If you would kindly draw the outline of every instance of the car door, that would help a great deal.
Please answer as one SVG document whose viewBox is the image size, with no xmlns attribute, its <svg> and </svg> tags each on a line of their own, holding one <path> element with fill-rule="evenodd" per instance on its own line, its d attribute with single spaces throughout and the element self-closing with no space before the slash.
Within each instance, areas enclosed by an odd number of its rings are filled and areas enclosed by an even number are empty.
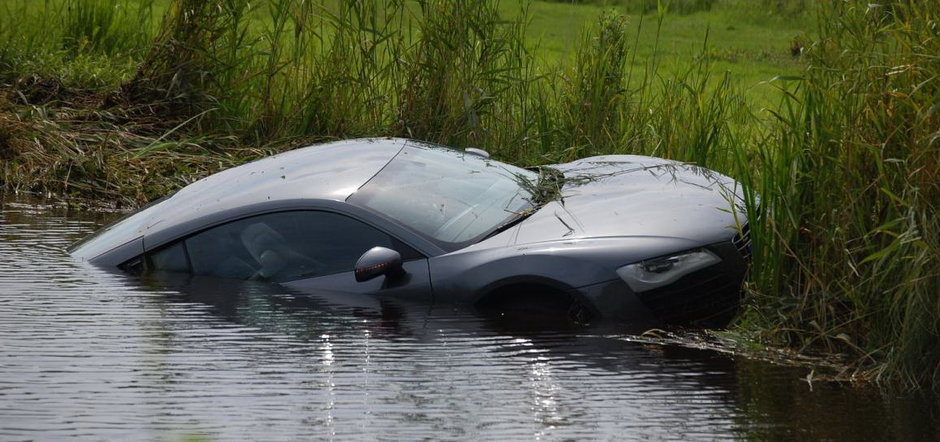
<svg viewBox="0 0 940 442">
<path fill-rule="evenodd" d="M 382 296 L 428 301 L 432 299 L 426 258 L 394 237 L 370 225 L 349 216 L 328 211 L 306 210 L 295 210 L 270 213 L 241 219 L 217 226 L 198 233 L 147 255 L 147 267 L 153 270 L 188 271 L 194 274 L 276 282 L 303 292 L 321 293 L 372 294 Z M 405 274 L 395 278 L 383 276 L 363 282 L 357 282 L 353 271 L 356 262 L 363 253 L 377 245 L 398 251 L 401 255 Z"/>
</svg>

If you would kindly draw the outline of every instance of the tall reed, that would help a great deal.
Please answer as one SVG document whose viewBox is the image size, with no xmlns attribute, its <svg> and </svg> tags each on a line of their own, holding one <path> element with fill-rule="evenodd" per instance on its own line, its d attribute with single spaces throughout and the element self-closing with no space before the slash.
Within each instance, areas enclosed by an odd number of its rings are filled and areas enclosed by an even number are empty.
<svg viewBox="0 0 940 442">
<path fill-rule="evenodd" d="M 63 16 L 61 27 L 63 34 L 61 38 L 63 45 L 73 56 L 85 52 L 94 52 L 112 55 L 128 54 L 146 47 L 152 40 L 151 28 L 153 9 L 153 0 L 143 0 L 133 4 L 129 2 L 102 2 L 98 0 L 67 0 L 64 5 L 66 12 Z"/>
<path fill-rule="evenodd" d="M 857 373 L 901 380 L 908 385 L 938 384 L 940 377 L 940 244 L 936 234 L 938 205 L 940 201 L 940 119 L 934 109 L 940 96 L 940 65 L 933 54 L 940 53 L 940 37 L 935 25 L 940 6 L 934 2 L 894 1 L 888 9 L 851 2 L 821 2 L 819 40 L 808 50 L 812 66 L 793 85 L 784 86 L 784 103 L 776 116 L 779 123 L 758 150 L 760 171 L 755 183 L 761 194 L 761 223 L 753 230 L 763 243 L 753 275 L 757 287 L 752 316 L 768 338 L 799 348 L 851 353 L 857 358 Z"/>
</svg>

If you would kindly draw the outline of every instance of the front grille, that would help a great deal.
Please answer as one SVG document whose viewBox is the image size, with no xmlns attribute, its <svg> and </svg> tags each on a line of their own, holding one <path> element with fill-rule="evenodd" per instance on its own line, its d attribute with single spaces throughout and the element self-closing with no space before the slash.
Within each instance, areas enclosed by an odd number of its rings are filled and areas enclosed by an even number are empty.
<svg viewBox="0 0 940 442">
<path fill-rule="evenodd" d="M 741 229 L 732 239 L 732 243 L 744 259 L 746 261 L 750 261 L 752 254 L 752 247 L 749 226 L 748 224 L 744 224 Z"/>
<path fill-rule="evenodd" d="M 720 327 L 725 325 L 732 317 L 740 302 L 741 276 L 735 272 L 729 273 L 719 268 L 710 267 L 686 276 L 669 286 L 637 294 L 639 298 L 656 317 L 668 324 L 685 325 L 700 325 L 708 327 Z"/>
</svg>

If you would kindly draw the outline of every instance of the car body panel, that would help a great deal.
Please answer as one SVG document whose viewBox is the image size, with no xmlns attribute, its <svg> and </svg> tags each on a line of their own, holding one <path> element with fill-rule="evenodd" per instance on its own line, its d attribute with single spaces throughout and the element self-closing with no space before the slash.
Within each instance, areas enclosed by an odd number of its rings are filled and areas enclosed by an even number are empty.
<svg viewBox="0 0 940 442">
<path fill-rule="evenodd" d="M 616 268 L 648 258 L 667 254 L 679 250 L 685 250 L 699 246 L 697 242 L 679 238 L 651 237 L 599 238 L 566 239 L 529 244 L 519 244 L 508 247 L 487 247 L 479 245 L 429 259 L 436 297 L 441 301 L 462 304 L 473 304 L 501 284 L 516 284 L 530 282 L 558 281 L 556 288 L 575 291 L 587 286 L 617 279 Z M 629 290 L 622 294 L 629 297 Z"/>
<path fill-rule="evenodd" d="M 157 229 L 163 222 L 182 223 L 213 213 L 223 212 L 270 201 L 306 200 L 324 200 L 343 201 L 377 173 L 400 151 L 404 144 L 402 140 L 385 139 L 381 140 L 351 140 L 320 145 L 315 149 L 297 149 L 268 157 L 214 174 L 195 182 L 176 193 L 168 202 L 175 205 L 175 213 L 154 218 L 148 225 L 148 229 Z M 350 162 L 352 149 L 355 150 L 355 160 Z"/>
<path fill-rule="evenodd" d="M 623 266 L 704 247 L 721 256 L 722 264 L 681 278 L 675 285 L 710 293 L 736 283 L 739 290 L 745 264 L 731 241 L 746 221 L 740 206 L 741 190 L 734 180 L 707 169 L 663 159 L 629 155 L 600 156 L 551 166 L 565 174 L 559 197 L 546 202 L 519 221 L 463 248 L 444 250 L 441 245 L 377 211 L 346 202 L 408 146 L 429 148 L 426 143 L 399 139 L 361 139 L 308 147 L 245 164 L 200 180 L 70 248 L 72 256 L 105 266 L 118 266 L 201 231 L 250 216 L 293 210 L 317 210 L 339 213 L 371 225 L 418 251 L 424 257 L 403 262 L 406 276 L 396 279 L 387 275 L 357 283 L 352 271 L 280 283 L 301 292 L 363 295 L 472 306 L 501 289 L 518 285 L 536 285 L 565 293 L 589 306 L 599 316 L 638 323 L 662 314 L 663 308 L 673 308 L 666 289 L 634 294 L 617 272 Z M 717 282 L 707 272 L 723 272 L 728 277 Z"/>
<path fill-rule="evenodd" d="M 356 281 L 354 272 L 346 272 L 286 282 L 280 284 L 301 292 L 361 294 L 375 295 L 412 301 L 433 302 L 434 298 L 432 294 L 430 275 L 427 258 L 403 262 L 404 275 L 395 278 L 379 277 L 360 282 Z"/>
<path fill-rule="evenodd" d="M 631 155 L 610 155 L 589 158 L 553 166 L 565 174 L 565 183 L 561 190 L 561 199 L 548 204 L 521 224 L 516 242 L 520 244 L 568 238 L 595 238 L 625 236 L 669 237 L 693 239 L 702 245 L 732 238 L 745 219 L 739 200 L 740 186 L 732 179 L 704 168 L 663 159 Z"/>
<path fill-rule="evenodd" d="M 107 267 L 115 267 L 120 265 L 125 262 L 141 255 L 145 252 L 142 235 L 136 237 L 122 244 L 102 250 L 101 254 L 89 260 L 90 263 Z"/>
<path fill-rule="evenodd" d="M 137 237 L 146 237 L 144 246 L 146 250 L 161 246 L 169 238 L 175 238 L 218 223 L 267 211 L 317 207 L 316 201 L 342 202 L 385 166 L 405 145 L 404 139 L 363 139 L 344 141 L 320 145 L 312 149 L 299 149 L 268 157 L 214 174 L 190 184 L 169 197 L 155 203 L 134 216 L 123 220 L 100 233 L 94 242 L 86 241 L 74 246 L 71 251 L 73 255 L 97 264 L 102 254 Z M 354 149 L 356 161 L 349 161 Z"/>
</svg>

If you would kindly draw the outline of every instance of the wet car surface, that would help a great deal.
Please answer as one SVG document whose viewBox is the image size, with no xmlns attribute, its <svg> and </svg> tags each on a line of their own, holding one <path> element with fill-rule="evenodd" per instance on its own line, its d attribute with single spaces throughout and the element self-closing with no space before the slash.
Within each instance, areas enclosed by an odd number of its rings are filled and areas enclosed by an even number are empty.
<svg viewBox="0 0 940 442">
<path fill-rule="evenodd" d="M 485 155 L 404 139 L 359 139 L 313 146 L 280 154 L 209 176 L 127 217 L 72 247 L 72 255 L 97 265 L 141 273 L 178 273 L 275 282 L 301 293 L 333 293 L 374 296 L 477 309 L 501 315 L 516 312 L 555 315 L 580 324 L 602 318 L 637 324 L 666 323 L 723 326 L 737 308 L 749 247 L 746 218 L 740 208 L 741 188 L 734 180 L 704 168 L 657 158 L 627 155 L 609 155 L 528 170 L 489 159 Z"/>
</svg>

